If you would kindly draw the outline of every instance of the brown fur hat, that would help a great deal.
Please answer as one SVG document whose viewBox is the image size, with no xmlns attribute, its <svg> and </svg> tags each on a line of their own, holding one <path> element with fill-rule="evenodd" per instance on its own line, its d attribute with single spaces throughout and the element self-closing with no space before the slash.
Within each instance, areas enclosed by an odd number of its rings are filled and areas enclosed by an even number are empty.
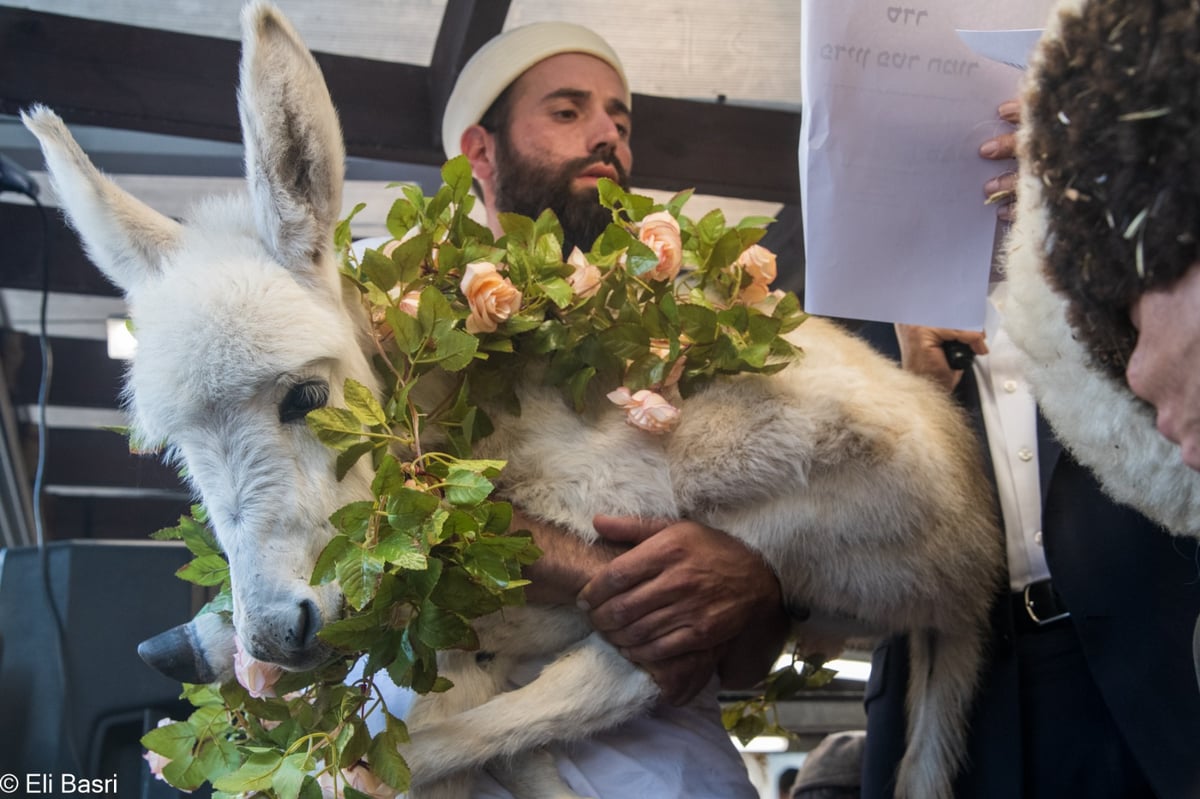
<svg viewBox="0 0 1200 799">
<path fill-rule="evenodd" d="M 1068 320 L 1097 367 L 1120 380 L 1137 337 L 1127 315 L 1132 302 L 1145 290 L 1172 285 L 1200 256 L 1200 6 L 1191 0 L 1092 0 L 1063 4 L 1058 38 L 1043 41 L 1033 82 L 1026 88 L 1023 125 L 1028 126 L 1021 166 L 1040 180 L 1047 217 L 1044 264 L 1050 282 L 1069 299 Z"/>
</svg>

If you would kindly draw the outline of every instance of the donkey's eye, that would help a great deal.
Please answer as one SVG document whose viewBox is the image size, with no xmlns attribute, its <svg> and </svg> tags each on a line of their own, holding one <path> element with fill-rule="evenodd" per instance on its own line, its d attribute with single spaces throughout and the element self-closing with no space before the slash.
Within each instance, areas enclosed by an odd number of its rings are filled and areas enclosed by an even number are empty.
<svg viewBox="0 0 1200 799">
<path fill-rule="evenodd" d="M 313 380 L 297 384 L 291 388 L 279 406 L 280 422 L 287 423 L 301 421 L 310 411 L 323 407 L 327 403 L 329 395 L 329 387 L 325 381 Z"/>
</svg>

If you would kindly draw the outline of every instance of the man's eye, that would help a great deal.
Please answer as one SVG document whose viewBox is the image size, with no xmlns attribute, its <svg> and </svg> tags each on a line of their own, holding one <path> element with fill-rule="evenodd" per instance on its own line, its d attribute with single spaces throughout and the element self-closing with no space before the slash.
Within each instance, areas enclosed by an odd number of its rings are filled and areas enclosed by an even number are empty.
<svg viewBox="0 0 1200 799">
<path fill-rule="evenodd" d="M 328 384 L 318 379 L 297 384 L 291 388 L 279 406 L 279 418 L 282 423 L 288 423 L 300 421 L 311 411 L 325 406 L 328 400 L 329 392 Z"/>
</svg>

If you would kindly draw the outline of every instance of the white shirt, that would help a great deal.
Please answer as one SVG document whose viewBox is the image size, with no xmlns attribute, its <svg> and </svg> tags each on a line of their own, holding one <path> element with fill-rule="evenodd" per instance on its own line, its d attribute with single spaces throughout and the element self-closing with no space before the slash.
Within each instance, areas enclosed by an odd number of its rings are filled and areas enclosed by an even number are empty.
<svg viewBox="0 0 1200 799">
<path fill-rule="evenodd" d="M 1007 294 L 1005 284 L 997 283 L 990 293 L 985 326 L 989 353 L 975 358 L 974 366 L 1005 530 L 1010 587 L 1014 592 L 1023 590 L 1027 585 L 1050 576 L 1043 549 L 1041 525 L 1042 513 L 1035 401 L 1021 372 L 1018 350 L 1001 325 L 1003 306 Z"/>
<path fill-rule="evenodd" d="M 751 783 L 743 761 L 722 725 L 717 697 L 717 681 L 715 676 L 701 694 L 682 708 L 662 704 L 649 715 L 635 719 L 615 729 L 578 742 L 550 746 L 560 775 L 576 793 L 597 799 L 627 799 L 631 797 L 686 797 L 690 799 L 758 799 L 759 795 Z M 375 676 L 376 685 L 392 713 L 405 714 L 413 696 L 412 691 L 394 686 L 383 671 Z M 487 773 L 478 773 L 471 799 L 515 799 L 512 795 Z M 534 679 L 541 668 L 540 663 L 530 662 L 517 669 L 507 688 L 513 689 Z M 382 730 L 383 720 L 379 713 L 366 719 L 372 735 Z M 346 680 L 353 681 L 360 673 L 362 660 Z"/>
</svg>

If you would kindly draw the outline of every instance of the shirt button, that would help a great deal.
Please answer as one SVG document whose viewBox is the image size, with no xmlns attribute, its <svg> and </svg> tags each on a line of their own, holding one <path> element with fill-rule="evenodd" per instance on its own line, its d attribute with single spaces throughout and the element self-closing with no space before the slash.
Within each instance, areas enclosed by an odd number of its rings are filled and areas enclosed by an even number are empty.
<svg viewBox="0 0 1200 799">
<path fill-rule="evenodd" d="M 1034 455 L 1033 451 L 1027 447 L 1022 447 L 1017 451 L 1018 458 L 1022 461 L 1027 462 L 1031 461 Z"/>
<path fill-rule="evenodd" d="M 1003 386 L 1004 390 L 1009 393 L 1013 393 L 1017 391 L 1018 387 L 1017 381 L 1011 379 L 1004 381 Z"/>
<path fill-rule="evenodd" d="M 1043 534 L 1040 530 L 1035 532 L 1033 537 L 1034 541 L 1037 546 L 1043 546 Z"/>
</svg>

